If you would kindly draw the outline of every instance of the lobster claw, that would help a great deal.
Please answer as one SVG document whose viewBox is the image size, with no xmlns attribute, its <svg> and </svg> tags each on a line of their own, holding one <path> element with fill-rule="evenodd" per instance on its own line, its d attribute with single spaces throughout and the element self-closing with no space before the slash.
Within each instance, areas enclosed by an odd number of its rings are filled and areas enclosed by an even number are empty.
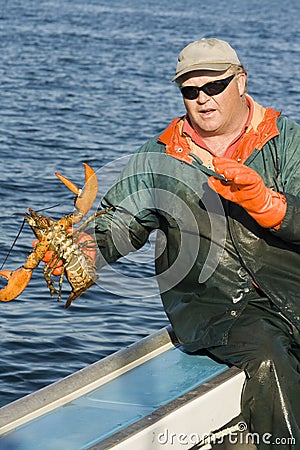
<svg viewBox="0 0 300 450">
<path fill-rule="evenodd" d="M 5 302 L 11 301 L 20 295 L 24 291 L 28 284 L 31 278 L 33 270 L 26 268 L 23 266 L 12 272 L 8 270 L 4 270 L 0 271 L 0 276 L 8 280 L 7 286 L 0 290 L 0 301 Z"/>
<path fill-rule="evenodd" d="M 76 194 L 75 205 L 76 210 L 79 214 L 78 220 L 74 217 L 73 219 L 76 223 L 76 221 L 80 221 L 83 216 L 90 210 L 96 198 L 98 190 L 98 182 L 96 174 L 94 170 L 87 164 L 83 163 L 85 171 L 85 184 L 82 190 L 77 187 L 72 181 L 57 172 L 55 174 L 69 190 Z"/>
</svg>

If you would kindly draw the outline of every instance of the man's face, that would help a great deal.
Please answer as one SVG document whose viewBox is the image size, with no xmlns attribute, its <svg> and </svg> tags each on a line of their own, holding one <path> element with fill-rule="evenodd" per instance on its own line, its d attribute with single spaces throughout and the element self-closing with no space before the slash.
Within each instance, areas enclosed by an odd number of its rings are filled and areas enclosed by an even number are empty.
<svg viewBox="0 0 300 450">
<path fill-rule="evenodd" d="M 246 75 L 243 73 L 236 75 L 223 92 L 217 95 L 211 96 L 201 91 L 196 99 L 192 100 L 184 98 L 184 103 L 189 117 L 193 127 L 202 137 L 234 133 L 240 124 L 242 112 L 245 105 L 244 97 L 246 82 Z M 183 80 L 181 87 L 188 86 L 195 86 L 200 87 L 207 83 L 224 79 L 233 74 L 229 70 L 224 72 L 204 71 L 197 71 L 187 74 Z"/>
</svg>

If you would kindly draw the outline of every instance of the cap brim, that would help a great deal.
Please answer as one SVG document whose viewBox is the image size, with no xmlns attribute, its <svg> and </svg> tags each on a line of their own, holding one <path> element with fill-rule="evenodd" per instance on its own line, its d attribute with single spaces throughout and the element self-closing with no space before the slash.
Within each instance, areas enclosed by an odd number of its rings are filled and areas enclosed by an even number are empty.
<svg viewBox="0 0 300 450">
<path fill-rule="evenodd" d="M 231 63 L 211 63 L 199 64 L 191 66 L 187 68 L 183 69 L 177 73 L 175 75 L 172 81 L 176 81 L 181 76 L 191 72 L 204 70 L 211 71 L 226 71 L 230 66 L 234 64 L 234 63 L 229 62 Z"/>
</svg>

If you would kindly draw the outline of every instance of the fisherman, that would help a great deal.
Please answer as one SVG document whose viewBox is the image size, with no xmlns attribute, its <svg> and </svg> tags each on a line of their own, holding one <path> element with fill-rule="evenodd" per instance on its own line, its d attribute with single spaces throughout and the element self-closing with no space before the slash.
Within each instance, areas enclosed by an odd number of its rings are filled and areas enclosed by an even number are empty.
<svg viewBox="0 0 300 450">
<path fill-rule="evenodd" d="M 94 232 L 100 251 L 99 268 L 145 245 L 151 232 L 158 230 L 156 249 L 156 274 L 164 308 L 179 342 L 191 353 L 205 348 L 213 358 L 244 370 L 246 378 L 241 400 L 241 412 L 250 432 L 259 434 L 258 449 L 269 448 L 271 441 L 279 449 L 300 449 L 300 333 L 300 126 L 273 109 L 259 105 L 247 92 L 247 74 L 234 49 L 224 40 L 203 38 L 186 46 L 179 55 L 174 81 L 181 92 L 186 111 L 185 116 L 174 119 L 160 135 L 152 138 L 133 155 L 118 180 L 103 198 L 102 206 L 109 212 L 96 219 Z"/>
</svg>

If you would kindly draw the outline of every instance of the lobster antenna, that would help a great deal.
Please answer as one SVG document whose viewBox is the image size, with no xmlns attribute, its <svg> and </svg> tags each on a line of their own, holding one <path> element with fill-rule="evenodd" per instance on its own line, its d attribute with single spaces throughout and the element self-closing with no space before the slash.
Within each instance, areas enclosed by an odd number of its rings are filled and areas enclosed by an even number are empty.
<svg viewBox="0 0 300 450">
<path fill-rule="evenodd" d="M 51 206 L 49 206 L 35 211 L 39 213 L 40 212 L 41 212 L 52 209 L 56 207 L 61 206 L 61 203 L 56 204 Z"/>
<path fill-rule="evenodd" d="M 8 259 L 19 237 L 24 227 L 26 219 L 24 218 L 21 225 L 19 230 L 9 250 L 6 255 L 2 264 L 0 268 L 0 270 L 2 270 Z M 60 204 L 54 204 L 56 205 L 49 206 L 42 209 L 37 210 L 37 212 L 40 212 L 55 208 L 56 207 L 62 205 Z"/>
<path fill-rule="evenodd" d="M 1 271 L 10 255 L 12 250 L 16 243 L 22 231 L 25 224 L 25 217 L 22 222 L 21 226 L 10 248 L 0 268 Z"/>
</svg>

